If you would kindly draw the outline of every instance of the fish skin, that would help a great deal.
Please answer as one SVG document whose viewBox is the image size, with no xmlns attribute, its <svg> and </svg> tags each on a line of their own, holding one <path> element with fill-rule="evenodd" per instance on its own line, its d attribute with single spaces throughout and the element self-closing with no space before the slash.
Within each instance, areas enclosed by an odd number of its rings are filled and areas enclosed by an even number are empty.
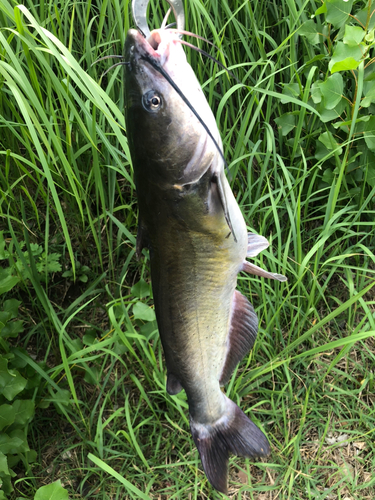
<svg viewBox="0 0 375 500">
<path fill-rule="evenodd" d="M 137 254 L 145 247 L 150 249 L 151 275 L 156 316 L 167 365 L 167 391 L 176 395 L 183 387 L 188 399 L 191 431 L 199 452 L 206 475 L 213 486 L 225 494 L 227 490 L 228 453 L 255 458 L 267 455 L 270 450 L 266 437 L 222 391 L 220 386 L 227 381 L 237 364 L 253 345 L 257 330 L 257 318 L 250 302 L 236 290 L 237 274 L 242 271 L 249 247 L 246 224 L 225 176 L 222 156 L 197 118 L 166 80 L 144 59 L 151 58 L 166 71 L 197 110 L 217 142 L 222 147 L 215 119 L 193 71 L 177 38 L 166 30 L 154 30 L 147 42 L 136 30 L 128 30 L 125 46 L 125 112 L 127 135 L 132 159 L 139 206 L 139 223 L 137 241 Z M 147 109 L 142 103 L 143 96 L 157 95 L 162 104 L 157 110 Z M 230 215 L 232 232 L 224 215 L 224 205 Z M 257 237 L 252 239 L 257 253 Z"/>
</svg>

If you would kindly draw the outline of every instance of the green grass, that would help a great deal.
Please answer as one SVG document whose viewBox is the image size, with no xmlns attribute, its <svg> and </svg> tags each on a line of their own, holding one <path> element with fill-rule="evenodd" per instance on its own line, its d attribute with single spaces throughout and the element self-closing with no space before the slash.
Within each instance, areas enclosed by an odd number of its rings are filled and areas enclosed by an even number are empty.
<svg viewBox="0 0 375 500">
<path fill-rule="evenodd" d="M 223 499 L 207 482 L 190 434 L 185 393 L 167 396 L 162 350 L 152 309 L 136 310 L 137 302 L 153 306 L 148 257 L 135 261 L 137 207 L 125 129 L 122 73 L 118 67 L 101 78 L 111 61 L 91 65 L 100 56 L 122 53 L 126 32 L 132 25 L 129 1 L 62 2 L 44 1 L 38 4 L 26 0 L 20 9 L 12 0 L 2 0 L 0 10 L 0 222 L 11 256 L 1 261 L 5 268 L 17 259 L 27 265 L 23 252 L 38 242 L 47 254 L 60 253 L 63 270 L 42 278 L 31 258 L 30 278 L 0 297 L 0 303 L 13 296 L 21 301 L 20 314 L 25 331 L 15 340 L 17 357 L 42 378 L 32 397 L 36 404 L 36 415 L 28 427 L 30 448 L 37 451 L 37 460 L 31 464 L 26 457 L 14 467 L 13 490 L 6 498 L 33 498 L 37 488 L 60 478 L 71 499 Z M 375 268 L 374 202 L 375 198 L 373 131 L 365 128 L 375 115 L 374 103 L 363 107 L 358 96 L 367 95 L 375 52 L 353 72 L 343 71 L 345 95 L 340 128 L 322 119 L 323 108 L 311 98 L 318 84 L 328 79 L 332 45 L 342 36 L 332 26 L 330 39 L 324 15 L 315 17 L 324 34 L 314 42 L 299 32 L 321 4 L 315 1 L 261 0 L 257 2 L 192 0 L 185 5 L 188 29 L 213 41 L 221 52 L 196 39 L 196 43 L 226 64 L 245 85 L 238 85 L 211 61 L 190 50 L 187 54 L 217 118 L 232 179 L 231 184 L 250 229 L 268 238 L 272 245 L 254 262 L 288 276 L 287 284 L 239 275 L 239 288 L 250 298 L 260 319 L 257 343 L 232 378 L 225 392 L 266 432 L 272 446 L 272 455 L 258 464 L 238 457 L 231 457 L 229 498 L 258 500 L 367 499 L 375 497 L 375 444 L 374 437 L 375 297 L 373 289 Z M 153 26 L 160 26 L 167 3 L 153 1 L 150 8 Z M 372 13 L 375 2 L 353 1 L 353 13 L 369 5 Z M 327 131 L 339 145 L 332 147 L 318 139 Z M 78 263 L 89 267 L 87 282 L 81 281 Z M 75 282 L 61 275 L 70 268 L 78 276 Z"/>
</svg>

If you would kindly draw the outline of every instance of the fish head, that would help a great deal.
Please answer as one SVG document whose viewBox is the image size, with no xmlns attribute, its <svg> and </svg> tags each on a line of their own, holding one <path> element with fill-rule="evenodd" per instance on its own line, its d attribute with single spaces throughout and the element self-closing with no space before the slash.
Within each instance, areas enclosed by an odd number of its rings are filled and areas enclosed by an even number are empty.
<svg viewBox="0 0 375 500">
<path fill-rule="evenodd" d="M 166 74 L 175 83 L 197 112 L 221 148 L 221 141 L 215 119 L 194 73 L 187 61 L 186 56 L 177 35 L 165 29 L 153 30 L 147 40 L 137 30 L 128 30 L 125 46 L 125 113 L 127 133 L 137 184 L 144 179 L 163 188 L 167 188 L 175 185 L 182 186 L 196 182 L 205 174 L 212 163 L 214 156 L 218 153 L 217 148 L 200 121 L 164 75 Z"/>
</svg>

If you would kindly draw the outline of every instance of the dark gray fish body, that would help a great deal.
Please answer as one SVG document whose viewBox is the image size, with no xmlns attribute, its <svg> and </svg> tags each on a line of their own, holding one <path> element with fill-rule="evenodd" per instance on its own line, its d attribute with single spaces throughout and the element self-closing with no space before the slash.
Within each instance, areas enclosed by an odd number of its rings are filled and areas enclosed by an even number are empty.
<svg viewBox="0 0 375 500">
<path fill-rule="evenodd" d="M 167 364 L 167 391 L 176 395 L 183 387 L 188 397 L 191 431 L 200 454 L 206 475 L 216 489 L 225 493 L 227 486 L 227 465 L 229 452 L 246 457 L 257 457 L 269 454 L 269 444 L 264 435 L 221 390 L 220 386 L 227 383 L 235 367 L 253 345 L 257 331 L 257 318 L 250 302 L 236 290 L 237 274 L 242 270 L 278 279 L 282 278 L 262 270 L 245 261 L 247 253 L 254 255 L 269 245 L 264 238 L 254 235 L 248 236 L 245 222 L 225 177 L 222 156 L 207 132 L 191 110 L 155 67 L 161 67 L 173 80 L 196 109 L 221 148 L 221 141 L 215 120 L 196 78 L 176 37 L 165 30 L 155 30 L 147 41 L 135 30 L 129 30 L 125 47 L 126 68 L 125 91 L 127 133 L 134 169 L 139 205 L 138 256 L 144 246 L 150 250 L 152 284 L 157 320 Z"/>
</svg>

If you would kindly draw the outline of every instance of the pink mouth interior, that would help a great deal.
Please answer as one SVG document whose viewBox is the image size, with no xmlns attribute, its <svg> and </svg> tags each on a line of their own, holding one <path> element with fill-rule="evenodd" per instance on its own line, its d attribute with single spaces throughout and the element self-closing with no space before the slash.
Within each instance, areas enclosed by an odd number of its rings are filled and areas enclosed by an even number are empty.
<svg viewBox="0 0 375 500">
<path fill-rule="evenodd" d="M 154 50 L 157 50 L 161 42 L 161 38 L 160 34 L 158 30 L 153 30 L 155 31 L 152 31 L 150 36 L 147 40 L 147 41 Z"/>
</svg>

